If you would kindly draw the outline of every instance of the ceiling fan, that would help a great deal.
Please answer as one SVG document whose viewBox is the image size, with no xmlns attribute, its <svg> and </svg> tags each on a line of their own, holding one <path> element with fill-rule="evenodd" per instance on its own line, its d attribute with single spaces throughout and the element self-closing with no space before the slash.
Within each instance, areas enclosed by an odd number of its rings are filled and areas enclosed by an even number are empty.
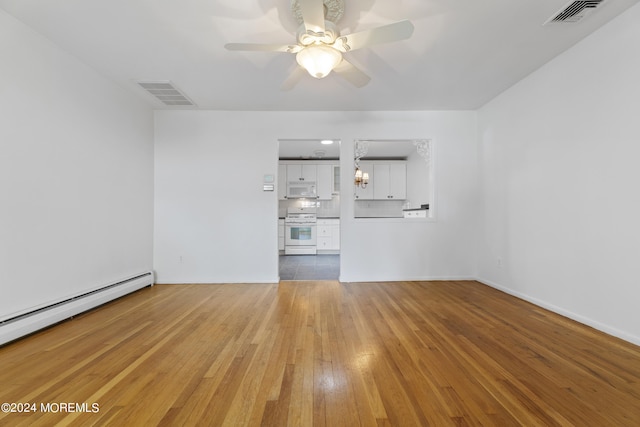
<svg viewBox="0 0 640 427">
<path fill-rule="evenodd" d="M 297 32 L 297 43 L 282 45 L 275 44 L 229 43 L 225 45 L 226 49 L 233 51 L 270 51 L 296 54 L 296 60 L 299 65 L 283 83 L 282 90 L 290 90 L 301 79 L 305 71 L 315 78 L 323 78 L 333 71 L 358 88 L 364 86 L 370 81 L 370 77 L 345 59 L 343 54 L 355 50 L 375 45 L 408 39 L 412 35 L 414 27 L 410 21 L 406 20 L 342 36 L 336 25 L 344 12 L 344 0 L 291 0 L 292 11 L 301 25 Z"/>
</svg>

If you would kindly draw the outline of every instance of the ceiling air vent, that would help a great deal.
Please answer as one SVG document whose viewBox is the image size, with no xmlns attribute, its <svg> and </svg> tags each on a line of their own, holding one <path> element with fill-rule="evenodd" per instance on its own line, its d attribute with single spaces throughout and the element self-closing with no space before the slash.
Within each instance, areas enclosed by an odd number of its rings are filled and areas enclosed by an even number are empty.
<svg viewBox="0 0 640 427">
<path fill-rule="evenodd" d="M 195 106 L 195 104 L 176 88 L 173 85 L 170 81 L 138 81 L 137 84 L 164 104 L 168 106 Z"/>
<path fill-rule="evenodd" d="M 574 23 L 578 22 L 588 15 L 593 12 L 595 8 L 601 5 L 606 1 L 604 0 L 587 0 L 583 1 L 573 1 L 568 4 L 562 9 L 556 13 L 543 24 L 544 25 L 551 23 Z"/>
</svg>

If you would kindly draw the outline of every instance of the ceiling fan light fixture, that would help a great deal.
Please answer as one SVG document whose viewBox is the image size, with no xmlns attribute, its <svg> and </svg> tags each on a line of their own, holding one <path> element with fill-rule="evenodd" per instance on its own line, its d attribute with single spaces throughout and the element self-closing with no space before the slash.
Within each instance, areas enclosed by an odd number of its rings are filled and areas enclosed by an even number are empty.
<svg viewBox="0 0 640 427">
<path fill-rule="evenodd" d="M 337 50 L 329 46 L 322 44 L 315 44 L 306 47 L 296 54 L 296 60 L 300 66 L 304 68 L 312 77 L 320 79 L 326 77 L 342 60 L 342 54 Z"/>
<path fill-rule="evenodd" d="M 299 66 L 294 69 L 281 86 L 282 90 L 291 90 L 303 76 L 303 70 L 316 79 L 321 79 L 333 72 L 357 88 L 364 87 L 371 79 L 368 75 L 350 62 L 348 58 L 343 58 L 343 54 L 360 49 L 407 39 L 412 35 L 414 28 L 413 24 L 407 20 L 400 21 L 349 34 L 342 36 L 336 23 L 344 12 L 344 0 L 290 0 L 292 10 L 300 25 L 296 33 L 297 37 L 296 44 L 226 43 L 225 48 L 232 51 L 284 52 L 296 55 L 296 60 Z M 606 1 L 604 0 L 589 0 L 593 1 Z"/>
</svg>

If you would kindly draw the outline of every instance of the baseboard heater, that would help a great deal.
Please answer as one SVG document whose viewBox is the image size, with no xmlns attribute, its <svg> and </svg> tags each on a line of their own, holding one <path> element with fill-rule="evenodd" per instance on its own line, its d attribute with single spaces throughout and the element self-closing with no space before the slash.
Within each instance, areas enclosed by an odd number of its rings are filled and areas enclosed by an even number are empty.
<svg viewBox="0 0 640 427">
<path fill-rule="evenodd" d="M 155 279 L 150 271 L 144 273 L 61 301 L 9 318 L 0 321 L 0 346 L 24 336 L 69 318 L 144 287 L 153 285 Z"/>
</svg>

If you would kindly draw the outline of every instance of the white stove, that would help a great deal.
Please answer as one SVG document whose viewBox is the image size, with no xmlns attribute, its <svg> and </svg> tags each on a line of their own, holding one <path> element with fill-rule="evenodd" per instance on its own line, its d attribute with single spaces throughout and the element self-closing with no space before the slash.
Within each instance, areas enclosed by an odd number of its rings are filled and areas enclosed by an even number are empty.
<svg viewBox="0 0 640 427">
<path fill-rule="evenodd" d="M 315 208 L 288 208 L 285 220 L 285 254 L 290 255 L 315 255 L 317 252 L 316 241 L 317 243 L 316 232 L 316 228 L 317 220 Z"/>
</svg>

